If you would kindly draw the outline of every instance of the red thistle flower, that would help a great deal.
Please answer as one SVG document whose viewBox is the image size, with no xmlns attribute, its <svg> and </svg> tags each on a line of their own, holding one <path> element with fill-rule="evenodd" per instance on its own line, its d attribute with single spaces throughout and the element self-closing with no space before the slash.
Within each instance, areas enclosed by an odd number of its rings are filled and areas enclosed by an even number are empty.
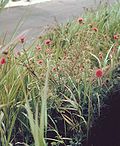
<svg viewBox="0 0 120 146">
<path fill-rule="evenodd" d="M 56 71 L 56 67 L 55 66 L 52 70 L 53 72 Z"/>
<path fill-rule="evenodd" d="M 81 23 L 82 23 L 84 19 L 82 18 L 78 18 L 78 22 Z"/>
<path fill-rule="evenodd" d="M 94 27 L 95 28 L 91 28 L 96 32 L 98 32 L 98 28 Z"/>
<path fill-rule="evenodd" d="M 102 61 L 103 57 L 103 53 L 101 51 L 99 54 L 99 57 Z"/>
<path fill-rule="evenodd" d="M 38 63 L 38 64 L 42 64 L 43 62 L 43 60 L 39 60 Z"/>
<path fill-rule="evenodd" d="M 115 35 L 113 36 L 114 40 L 118 40 L 119 38 L 119 36 L 117 35 Z"/>
<path fill-rule="evenodd" d="M 49 39 L 48 39 L 46 40 L 45 41 L 45 45 L 51 45 L 52 43 L 53 42 Z"/>
<path fill-rule="evenodd" d="M 0 60 L 0 64 L 2 65 L 6 63 L 6 60 L 3 56 Z"/>
<path fill-rule="evenodd" d="M 47 48 L 45 52 L 50 55 L 51 53 L 52 55 L 52 50 L 48 48 L 48 50 Z"/>
<path fill-rule="evenodd" d="M 38 46 L 37 44 L 36 49 L 40 51 L 41 50 L 42 50 L 41 46 L 39 44 Z"/>
<path fill-rule="evenodd" d="M 14 52 L 14 57 L 16 58 L 21 55 L 20 51 L 16 50 Z"/>
<path fill-rule="evenodd" d="M 20 38 L 19 39 L 22 44 L 25 42 L 25 36 L 20 36 Z"/>
<path fill-rule="evenodd" d="M 97 79 L 98 78 L 101 78 L 103 75 L 103 70 L 101 69 L 97 69 L 95 74 L 96 74 Z"/>
</svg>

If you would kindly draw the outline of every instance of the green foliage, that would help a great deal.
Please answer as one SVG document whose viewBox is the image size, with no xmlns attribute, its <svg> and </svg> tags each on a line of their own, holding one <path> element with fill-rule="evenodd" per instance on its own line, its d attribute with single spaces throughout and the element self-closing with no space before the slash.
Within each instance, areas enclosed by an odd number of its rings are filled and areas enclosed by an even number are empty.
<svg viewBox="0 0 120 146">
<path fill-rule="evenodd" d="M 2 49 L 0 53 L 0 129 L 0 145 L 10 146 L 8 145 L 22 144 L 31 146 L 62 145 L 81 145 L 81 142 L 86 138 L 90 126 L 93 120 L 99 116 L 100 112 L 100 106 L 107 94 L 114 85 L 119 83 L 119 67 L 115 70 L 114 70 L 119 63 L 120 59 L 120 20 L 119 16 L 120 10 L 120 4 L 118 3 L 113 6 L 102 6 L 96 11 L 87 11 L 82 22 L 75 20 L 69 22 L 65 25 L 58 25 L 50 30 L 43 36 L 38 38 L 29 45 L 24 35 L 19 36 L 6 45 L 1 43 L 2 45 Z M 97 69 L 101 69 L 103 73 L 102 77 L 97 77 L 96 72 Z"/>
<path fill-rule="evenodd" d="M 9 1 L 10 0 L 1 0 L 0 3 L 0 12 L 2 10 Z"/>
</svg>

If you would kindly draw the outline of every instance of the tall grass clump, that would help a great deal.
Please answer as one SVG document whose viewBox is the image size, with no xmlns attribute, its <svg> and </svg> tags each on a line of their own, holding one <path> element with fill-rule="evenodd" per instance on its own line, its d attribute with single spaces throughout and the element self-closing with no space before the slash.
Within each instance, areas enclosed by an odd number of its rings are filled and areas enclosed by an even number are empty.
<svg viewBox="0 0 120 146">
<path fill-rule="evenodd" d="M 47 64 L 47 71 L 46 75 L 45 84 L 43 89 L 40 94 L 41 96 L 41 107 L 40 114 L 39 116 L 38 102 L 35 109 L 35 120 L 29 104 L 29 101 L 26 96 L 26 106 L 25 106 L 27 111 L 30 124 L 32 134 L 35 142 L 35 146 L 45 146 L 47 145 L 44 138 L 45 133 L 47 130 L 47 102 L 48 88 L 49 72 L 49 61 Z"/>
<path fill-rule="evenodd" d="M 100 114 L 100 108 L 104 98 L 106 98 L 107 92 L 113 87 L 113 74 L 114 70 L 118 65 L 120 61 L 120 20 L 119 16 L 120 10 L 120 4 L 118 3 L 112 6 L 106 5 L 102 5 L 96 10 L 87 10 L 83 16 L 78 18 L 63 25 L 61 24 L 51 28 L 44 35 L 39 37 L 29 44 L 27 43 L 27 39 L 24 34 L 20 35 L 14 39 L 7 45 L 2 44 L 0 55 L 0 134 L 0 145 L 7 146 L 12 145 L 47 146 L 64 146 L 69 145 L 73 146 L 78 145 L 82 145 L 82 141 L 87 137 L 91 124 Z"/>
</svg>

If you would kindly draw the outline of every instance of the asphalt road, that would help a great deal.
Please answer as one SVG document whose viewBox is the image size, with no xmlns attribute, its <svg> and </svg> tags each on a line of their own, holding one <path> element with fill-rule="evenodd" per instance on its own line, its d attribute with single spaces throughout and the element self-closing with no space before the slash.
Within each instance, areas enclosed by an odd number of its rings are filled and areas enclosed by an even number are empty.
<svg viewBox="0 0 120 146">
<path fill-rule="evenodd" d="M 46 2 L 29 6 L 25 7 L 21 7 L 7 8 L 2 11 L 0 15 L 0 36 L 6 33 L 7 33 L 7 36 L 11 36 L 13 34 L 11 33 L 17 32 L 18 34 L 28 29 L 30 29 L 28 37 L 33 38 L 37 35 L 38 36 L 44 33 L 45 28 L 49 26 L 53 25 L 56 23 L 55 20 L 56 19 L 58 23 L 64 23 L 76 17 L 77 17 L 81 16 L 84 11 L 84 7 L 90 8 L 91 7 L 97 7 L 98 3 L 99 5 L 100 0 L 51 0 L 50 2 Z M 109 0 L 107 1 L 111 4 L 117 0 Z M 16 27 L 19 28 L 16 32 Z M 102 2 L 104 1 L 106 0 L 102 0 Z"/>
</svg>

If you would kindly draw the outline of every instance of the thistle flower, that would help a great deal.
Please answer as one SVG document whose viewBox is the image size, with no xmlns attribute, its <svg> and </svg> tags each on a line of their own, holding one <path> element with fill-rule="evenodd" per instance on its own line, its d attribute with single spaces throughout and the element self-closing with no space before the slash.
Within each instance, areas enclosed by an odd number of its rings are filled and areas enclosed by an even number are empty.
<svg viewBox="0 0 120 146">
<path fill-rule="evenodd" d="M 53 42 L 49 39 L 48 39 L 44 41 L 45 45 L 51 45 L 52 43 Z"/>
<path fill-rule="evenodd" d="M 103 58 L 103 53 L 101 51 L 99 54 L 99 59 L 102 60 Z"/>
<path fill-rule="evenodd" d="M 42 50 L 41 46 L 39 45 L 38 44 L 35 48 L 40 51 Z"/>
<path fill-rule="evenodd" d="M 103 75 L 103 70 L 101 69 L 97 69 L 95 73 L 97 78 L 101 78 Z"/>
<path fill-rule="evenodd" d="M 119 36 L 117 35 L 115 35 L 113 36 L 114 40 L 118 40 L 119 38 Z"/>
<path fill-rule="evenodd" d="M 25 42 L 25 36 L 20 36 L 20 38 L 19 39 L 22 44 Z"/>
<path fill-rule="evenodd" d="M 3 56 L 0 60 L 0 64 L 3 65 L 6 63 L 6 60 Z"/>
<path fill-rule="evenodd" d="M 98 32 L 98 28 L 95 27 L 91 29 L 94 30 L 96 32 Z"/>
<path fill-rule="evenodd" d="M 52 55 L 52 49 L 49 48 L 45 50 L 46 53 L 50 55 L 51 53 Z"/>
<path fill-rule="evenodd" d="M 78 18 L 78 22 L 81 23 L 82 23 L 84 19 L 81 17 L 82 18 Z"/>
<path fill-rule="evenodd" d="M 41 59 L 42 60 L 38 60 L 38 64 L 43 64 L 43 60 Z"/>
</svg>

